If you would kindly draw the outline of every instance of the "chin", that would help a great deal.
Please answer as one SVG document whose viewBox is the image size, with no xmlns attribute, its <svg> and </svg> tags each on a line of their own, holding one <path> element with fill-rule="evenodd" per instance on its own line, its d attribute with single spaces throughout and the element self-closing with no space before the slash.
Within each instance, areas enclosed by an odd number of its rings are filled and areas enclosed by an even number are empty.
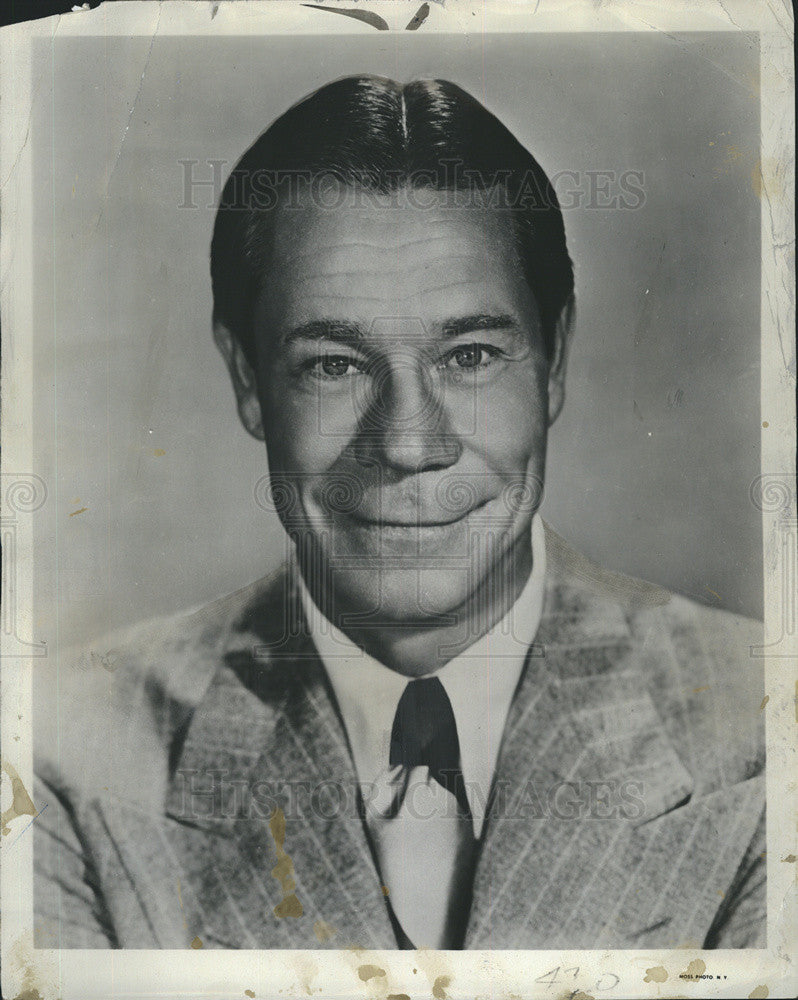
<svg viewBox="0 0 798 1000">
<path fill-rule="evenodd" d="M 362 616 L 358 615 L 363 624 L 378 626 L 450 626 L 456 623 L 458 610 L 470 596 L 469 574 L 461 570 L 448 571 L 417 566 L 404 569 L 366 570 L 335 573 L 335 592 L 342 596 L 349 607 L 363 609 Z"/>
</svg>

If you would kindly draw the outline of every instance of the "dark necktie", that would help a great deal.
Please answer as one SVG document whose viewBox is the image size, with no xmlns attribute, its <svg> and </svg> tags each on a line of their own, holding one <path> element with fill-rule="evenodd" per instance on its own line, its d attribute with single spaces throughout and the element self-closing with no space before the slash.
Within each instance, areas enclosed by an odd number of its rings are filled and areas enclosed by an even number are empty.
<svg viewBox="0 0 798 1000">
<path fill-rule="evenodd" d="M 435 677 L 409 681 L 398 704 L 391 733 L 389 757 L 385 771 L 376 783 L 378 793 L 367 816 L 382 876 L 388 892 L 388 902 L 406 939 L 399 938 L 403 947 L 461 948 L 469 911 L 475 849 L 472 821 L 462 776 L 458 736 L 452 707 L 442 683 Z"/>
<path fill-rule="evenodd" d="M 413 680 L 408 684 L 398 704 L 392 728 L 390 748 L 390 766 L 400 765 L 409 769 L 422 766 L 428 767 L 430 776 L 454 796 L 464 814 L 471 816 L 466 795 L 461 768 L 459 743 L 454 715 L 450 701 L 440 680 L 435 676 Z"/>
</svg>

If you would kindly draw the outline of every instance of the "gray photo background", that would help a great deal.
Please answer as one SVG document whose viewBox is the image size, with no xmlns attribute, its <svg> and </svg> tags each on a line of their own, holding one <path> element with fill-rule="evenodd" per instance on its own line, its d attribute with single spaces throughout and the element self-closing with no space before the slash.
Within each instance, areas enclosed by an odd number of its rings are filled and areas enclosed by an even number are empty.
<svg viewBox="0 0 798 1000">
<path fill-rule="evenodd" d="M 197 189 L 194 209 L 184 207 L 185 160 L 196 160 L 195 177 L 211 179 L 210 160 L 225 161 L 224 176 L 251 142 L 285 108 L 326 81 L 351 73 L 372 72 L 401 79 L 440 76 L 461 84 L 499 115 L 549 172 L 575 171 L 583 205 L 566 211 L 566 229 L 576 268 L 578 325 L 571 357 L 565 410 L 551 436 L 543 514 L 571 543 L 608 567 L 646 578 L 704 602 L 754 616 L 762 613 L 761 521 L 747 491 L 760 470 L 759 354 L 760 212 L 756 180 L 759 149 L 758 47 L 755 35 L 725 34 L 668 37 L 663 34 L 430 36 L 375 32 L 371 35 L 280 38 L 83 38 L 43 43 L 34 62 L 35 102 L 30 133 L 34 151 L 34 461 L 32 470 L 46 481 L 49 498 L 36 517 L 33 638 L 53 649 L 138 620 L 198 604 L 244 585 L 273 568 L 286 552 L 279 522 L 256 504 L 255 485 L 267 470 L 265 452 L 239 425 L 227 374 L 211 340 L 208 249 L 214 214 L 212 190 Z M 646 203 L 634 210 L 589 206 L 589 171 L 642 172 Z"/>
</svg>

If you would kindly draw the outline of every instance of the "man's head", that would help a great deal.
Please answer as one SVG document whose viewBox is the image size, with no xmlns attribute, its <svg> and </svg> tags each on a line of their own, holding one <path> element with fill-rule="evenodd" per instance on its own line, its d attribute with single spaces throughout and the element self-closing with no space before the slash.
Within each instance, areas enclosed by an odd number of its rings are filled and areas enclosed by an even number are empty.
<svg viewBox="0 0 798 1000">
<path fill-rule="evenodd" d="M 334 594 L 338 611 L 369 613 L 376 623 L 446 622 L 494 581 L 529 569 L 529 525 L 542 491 L 548 426 L 561 410 L 567 341 L 573 319 L 573 276 L 557 199 L 541 167 L 500 122 L 462 89 L 446 81 L 419 81 L 404 85 L 375 77 L 354 77 L 327 85 L 285 113 L 251 147 L 230 176 L 221 199 L 212 245 L 215 337 L 231 371 L 241 419 L 248 431 L 266 442 L 275 499 L 284 526 L 297 543 L 310 589 Z"/>
</svg>

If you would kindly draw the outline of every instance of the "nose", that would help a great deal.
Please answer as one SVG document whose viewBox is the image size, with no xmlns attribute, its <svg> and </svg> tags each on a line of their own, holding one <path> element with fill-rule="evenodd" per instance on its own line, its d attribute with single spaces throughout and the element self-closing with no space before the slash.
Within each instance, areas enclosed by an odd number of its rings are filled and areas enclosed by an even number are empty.
<svg viewBox="0 0 798 1000">
<path fill-rule="evenodd" d="M 359 432 L 360 452 L 372 463 L 375 459 L 383 466 L 401 472 L 408 473 L 448 467 L 456 463 L 462 451 L 462 446 L 449 421 L 441 384 L 411 351 L 395 354 L 381 366 L 375 377 L 371 404 L 364 413 Z"/>
</svg>

